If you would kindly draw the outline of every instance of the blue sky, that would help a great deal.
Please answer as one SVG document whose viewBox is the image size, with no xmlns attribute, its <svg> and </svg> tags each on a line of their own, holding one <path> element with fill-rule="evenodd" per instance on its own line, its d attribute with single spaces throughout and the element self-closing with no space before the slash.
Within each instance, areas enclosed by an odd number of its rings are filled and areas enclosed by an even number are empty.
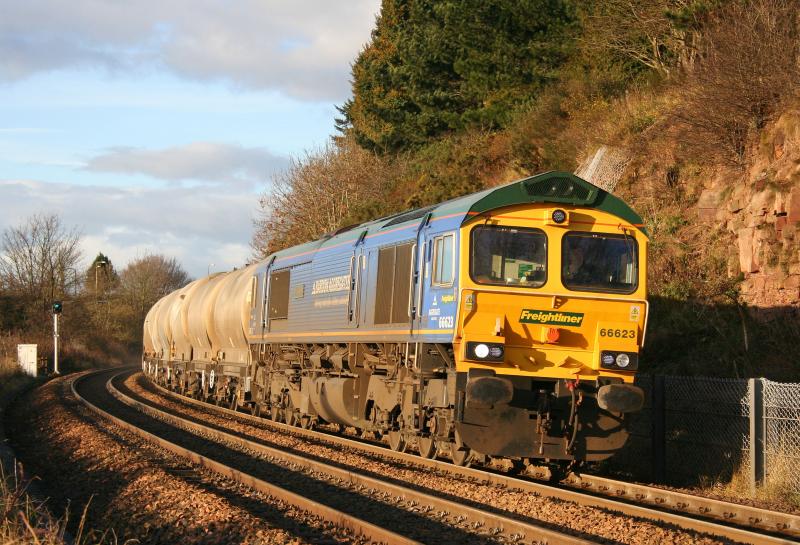
<svg viewBox="0 0 800 545">
<path fill-rule="evenodd" d="M 110 256 L 119 270 L 131 259 L 153 252 L 176 257 L 193 276 L 205 275 L 210 263 L 215 271 L 242 265 L 250 255 L 249 242 L 259 194 L 268 189 L 270 177 L 285 167 L 290 157 L 322 146 L 334 131 L 335 106 L 349 97 L 349 65 L 369 38 L 380 0 L 354 0 L 342 3 L 304 1 L 140 0 L 136 2 L 29 0 L 22 2 L 4 0 L 0 2 L 0 229 L 18 224 L 34 212 L 59 213 L 67 227 L 77 226 L 83 234 L 83 248 L 87 264 L 99 250 Z"/>
</svg>

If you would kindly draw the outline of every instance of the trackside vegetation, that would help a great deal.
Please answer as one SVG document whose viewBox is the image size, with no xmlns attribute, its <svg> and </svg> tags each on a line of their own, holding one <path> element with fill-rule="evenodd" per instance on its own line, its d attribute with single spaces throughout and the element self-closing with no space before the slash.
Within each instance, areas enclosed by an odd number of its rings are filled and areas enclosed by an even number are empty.
<svg viewBox="0 0 800 545">
<path fill-rule="evenodd" d="M 798 105 L 799 0 L 581 0 L 384 0 L 369 42 L 352 62 L 352 96 L 340 106 L 337 135 L 326 147 L 308 152 L 275 180 L 276 191 L 265 192 L 252 241 L 256 256 L 313 239 L 343 226 L 434 203 L 547 170 L 574 170 L 603 146 L 625 150 L 628 158 L 613 192 L 641 214 L 652 239 L 649 281 L 653 309 L 642 371 L 731 376 L 761 375 L 780 380 L 798 379 L 790 361 L 800 356 L 799 332 L 792 308 L 775 307 L 767 319 L 743 292 L 734 231 L 722 222 L 698 222 L 697 203 L 709 179 L 720 180 L 724 198 L 748 181 L 755 151 L 764 147 L 765 133 L 780 115 Z M 797 245 L 774 257 L 792 271 Z"/>
</svg>

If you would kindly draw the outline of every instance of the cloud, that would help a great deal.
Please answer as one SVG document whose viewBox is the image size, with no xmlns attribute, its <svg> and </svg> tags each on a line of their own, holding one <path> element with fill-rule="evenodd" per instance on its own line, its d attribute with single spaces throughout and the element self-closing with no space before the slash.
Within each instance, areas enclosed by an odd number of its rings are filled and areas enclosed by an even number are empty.
<svg viewBox="0 0 800 545">
<path fill-rule="evenodd" d="M 288 157 L 276 155 L 265 148 L 248 148 L 236 145 L 208 142 L 196 142 L 187 145 L 155 150 L 125 147 L 113 148 L 106 153 L 90 159 L 86 164 L 85 169 L 90 171 L 129 174 L 141 174 L 172 182 L 179 182 L 189 180 L 198 180 L 216 183 L 229 182 L 238 182 L 246 184 L 264 184 L 276 172 L 286 168 L 289 162 Z"/>
<path fill-rule="evenodd" d="M 101 251 L 110 257 L 119 270 L 131 260 L 149 253 L 158 253 L 177 258 L 188 272 L 195 277 L 205 275 L 209 264 L 214 263 L 214 270 L 227 270 L 243 265 L 250 256 L 249 243 L 253 227 L 251 222 L 257 207 L 257 195 L 249 192 L 233 192 L 222 187 L 206 186 L 188 191 L 182 188 L 168 187 L 159 189 L 119 188 L 100 186 L 83 186 L 27 180 L 0 180 L 0 230 L 20 223 L 35 212 L 56 212 L 67 226 L 76 226 L 83 234 L 82 246 L 87 262 Z"/>
<path fill-rule="evenodd" d="M 349 94 L 349 64 L 368 39 L 380 0 L 356 0 L 334 3 L 317 0 L 299 0 L 292 2 L 265 2 L 261 0 L 143 0 L 135 2 L 98 2 L 94 0 L 25 0 L 4 9 L 0 24 L 0 80 L 18 80 L 38 72 L 62 69 L 103 67 L 113 73 L 140 68 L 165 68 L 180 76 L 204 81 L 221 80 L 243 88 L 276 90 L 301 99 L 341 101 Z"/>
</svg>

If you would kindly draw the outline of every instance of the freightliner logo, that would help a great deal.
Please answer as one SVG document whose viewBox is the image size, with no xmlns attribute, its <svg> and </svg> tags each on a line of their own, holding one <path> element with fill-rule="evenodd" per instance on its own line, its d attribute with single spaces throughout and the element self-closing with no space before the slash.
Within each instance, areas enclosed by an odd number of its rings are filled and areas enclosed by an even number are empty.
<svg viewBox="0 0 800 545">
<path fill-rule="evenodd" d="M 580 327 L 585 313 L 562 312 L 528 309 L 523 309 L 519 321 L 522 323 L 532 323 L 561 326 L 571 326 Z"/>
</svg>

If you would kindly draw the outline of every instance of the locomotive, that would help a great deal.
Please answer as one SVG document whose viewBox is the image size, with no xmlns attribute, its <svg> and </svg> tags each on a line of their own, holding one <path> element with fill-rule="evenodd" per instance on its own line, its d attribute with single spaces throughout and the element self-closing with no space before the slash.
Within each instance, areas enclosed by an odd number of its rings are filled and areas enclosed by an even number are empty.
<svg viewBox="0 0 800 545">
<path fill-rule="evenodd" d="M 394 450 L 416 449 L 422 457 L 448 456 L 458 465 L 504 459 L 517 466 L 532 463 L 564 464 L 604 460 L 622 447 L 627 439 L 626 415 L 641 409 L 644 393 L 633 384 L 647 323 L 646 266 L 648 238 L 641 218 L 619 198 L 569 173 L 548 172 L 438 204 L 340 229 L 312 242 L 282 250 L 237 271 L 209 275 L 165 296 L 150 309 L 144 324 L 143 369 L 151 378 L 181 393 L 301 427 L 329 424 L 385 439 Z"/>
</svg>

